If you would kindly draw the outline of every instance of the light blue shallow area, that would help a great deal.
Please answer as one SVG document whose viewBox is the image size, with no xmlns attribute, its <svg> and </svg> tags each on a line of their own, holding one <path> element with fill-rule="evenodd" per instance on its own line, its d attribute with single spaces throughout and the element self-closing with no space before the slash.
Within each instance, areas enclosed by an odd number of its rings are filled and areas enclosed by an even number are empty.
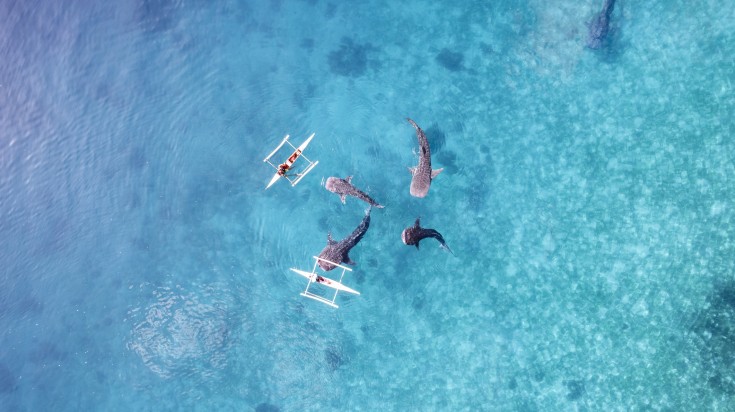
<svg viewBox="0 0 735 412">
<path fill-rule="evenodd" d="M 735 7 L 716 1 L 617 2 L 610 44 L 600 52 L 586 49 L 587 24 L 602 5 L 598 1 L 334 2 L 313 0 L 221 1 L 138 0 L 126 2 L 4 2 L 0 4 L 0 300 L 0 409 L 11 411 L 138 411 L 485 410 L 524 411 L 735 410 L 735 120 Z M 344 205 L 319 184 L 324 177 L 345 176 L 387 207 L 373 210 L 370 230 L 349 256 L 358 263 L 344 281 L 362 295 L 337 297 L 338 310 L 298 296 L 306 282 L 288 268 L 310 269 L 329 232 L 340 240 L 359 223 L 367 205 L 351 197 Z M 317 135 L 305 153 L 320 164 L 294 189 L 283 181 L 264 191 L 273 171 L 261 160 L 289 133 L 296 145 L 314 131 Z M 428 132 L 435 167 L 444 167 L 425 199 L 410 197 L 408 167 L 416 164 L 417 141 L 408 116 Z M 401 243 L 401 231 L 417 218 L 443 234 L 455 257 L 427 238 L 418 251 Z"/>
</svg>

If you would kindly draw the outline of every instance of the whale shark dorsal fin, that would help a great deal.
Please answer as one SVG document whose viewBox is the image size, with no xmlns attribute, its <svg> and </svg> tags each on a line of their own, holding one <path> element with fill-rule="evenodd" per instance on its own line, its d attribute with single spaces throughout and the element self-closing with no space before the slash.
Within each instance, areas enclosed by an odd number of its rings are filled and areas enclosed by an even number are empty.
<svg viewBox="0 0 735 412">
<path fill-rule="evenodd" d="M 345 182 L 351 183 L 352 177 L 354 176 L 349 175 L 351 176 L 347 176 L 345 180 L 347 181 Z"/>
<path fill-rule="evenodd" d="M 431 176 L 432 180 L 434 178 L 444 170 L 444 168 L 442 168 L 438 169 L 432 170 Z"/>
<path fill-rule="evenodd" d="M 415 175 L 416 171 L 416 167 L 408 167 L 408 171 L 413 175 Z"/>
<path fill-rule="evenodd" d="M 340 197 L 342 203 L 345 204 L 346 204 L 346 196 L 345 194 L 341 194 Z"/>
<path fill-rule="evenodd" d="M 337 242 L 332 239 L 331 232 L 328 232 L 327 238 L 328 244 L 329 245 L 336 244 Z"/>
</svg>

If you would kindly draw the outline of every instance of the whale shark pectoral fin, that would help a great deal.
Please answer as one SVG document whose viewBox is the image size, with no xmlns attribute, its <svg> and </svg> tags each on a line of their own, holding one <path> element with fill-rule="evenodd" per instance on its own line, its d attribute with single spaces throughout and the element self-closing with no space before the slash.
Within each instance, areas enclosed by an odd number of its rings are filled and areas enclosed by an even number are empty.
<svg viewBox="0 0 735 412">
<path fill-rule="evenodd" d="M 419 246 L 419 242 L 418 240 L 415 244 L 416 249 L 419 250 L 420 250 Z"/>
<path fill-rule="evenodd" d="M 432 180 L 434 178 L 444 170 L 444 168 L 442 168 L 438 169 L 432 170 L 431 176 Z"/>
<path fill-rule="evenodd" d="M 351 176 L 347 176 L 345 180 L 347 181 L 345 182 L 351 183 L 351 180 L 353 176 L 349 175 Z"/>
<path fill-rule="evenodd" d="M 345 194 L 341 194 L 340 197 L 342 203 L 345 204 L 346 204 L 346 196 Z"/>
<path fill-rule="evenodd" d="M 344 258 L 343 262 L 350 265 L 356 265 L 356 262 L 352 261 L 349 256 L 345 256 L 345 260 Z"/>
<path fill-rule="evenodd" d="M 415 228 L 420 228 L 420 217 L 417 217 L 417 218 L 414 225 Z"/>
<path fill-rule="evenodd" d="M 413 175 L 415 175 L 416 171 L 417 168 L 415 167 L 408 167 L 408 171 Z"/>
<path fill-rule="evenodd" d="M 327 241 L 329 246 L 330 245 L 338 243 L 332 239 L 331 232 L 328 232 Z"/>
</svg>

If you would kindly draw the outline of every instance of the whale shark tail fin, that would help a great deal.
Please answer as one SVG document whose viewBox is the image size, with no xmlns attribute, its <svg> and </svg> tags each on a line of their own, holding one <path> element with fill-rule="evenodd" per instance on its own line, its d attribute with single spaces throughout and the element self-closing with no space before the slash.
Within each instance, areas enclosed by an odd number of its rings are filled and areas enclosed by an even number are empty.
<svg viewBox="0 0 735 412">
<path fill-rule="evenodd" d="M 454 256 L 456 256 L 446 243 L 440 243 L 440 248 L 447 250 L 448 252 Z"/>
<path fill-rule="evenodd" d="M 431 229 L 429 230 L 432 232 L 431 237 L 434 237 L 439 243 L 441 248 L 446 250 L 454 256 L 454 254 L 447 244 L 444 238 L 438 231 Z"/>
</svg>

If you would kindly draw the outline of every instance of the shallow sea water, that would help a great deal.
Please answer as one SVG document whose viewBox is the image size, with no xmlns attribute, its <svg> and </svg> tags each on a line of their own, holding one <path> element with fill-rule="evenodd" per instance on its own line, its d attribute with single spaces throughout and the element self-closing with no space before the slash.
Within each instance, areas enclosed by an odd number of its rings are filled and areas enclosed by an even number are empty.
<svg viewBox="0 0 735 412">
<path fill-rule="evenodd" d="M 2 410 L 220 410 L 224 411 L 391 410 L 733 410 L 735 406 L 735 232 L 734 51 L 735 8 L 718 2 L 655 1 L 644 4 L 617 2 L 611 42 L 603 52 L 585 49 L 586 25 L 602 5 L 592 1 L 428 2 L 222 1 L 139 0 L 122 4 L 81 1 L 56 3 L 8 2 L 0 4 L 0 262 L 0 402 Z M 299 296 L 305 282 L 288 268 L 310 268 L 330 233 L 341 240 L 360 222 L 366 204 L 349 197 L 345 205 L 319 185 L 323 177 L 346 176 L 387 207 L 373 210 L 370 230 L 349 256 L 358 263 L 344 281 L 362 293 L 359 297 L 339 295 L 337 310 Z M 306 154 L 320 164 L 294 189 L 283 182 L 263 191 L 272 172 L 261 160 L 289 133 L 296 143 L 317 132 Z M 406 117 L 414 119 L 430 136 L 434 167 L 444 167 L 425 199 L 410 197 L 408 167 L 416 164 L 417 138 Z M 426 239 L 419 250 L 401 244 L 400 232 L 417 218 L 443 234 L 455 257 Z"/>
</svg>

